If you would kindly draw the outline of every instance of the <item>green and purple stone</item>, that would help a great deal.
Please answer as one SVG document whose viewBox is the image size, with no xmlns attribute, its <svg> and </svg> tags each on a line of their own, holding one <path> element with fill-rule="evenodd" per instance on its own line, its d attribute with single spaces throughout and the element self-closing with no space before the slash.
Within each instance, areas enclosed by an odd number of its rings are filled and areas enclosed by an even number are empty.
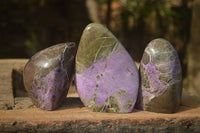
<svg viewBox="0 0 200 133">
<path fill-rule="evenodd" d="M 77 90 L 80 97 L 85 106 L 86 106 L 91 110 L 97 112 L 104 112 L 125 113 L 132 112 L 137 99 L 139 83 L 139 73 L 136 65 L 128 53 L 122 45 L 116 38 L 107 28 L 100 24 L 92 23 L 87 26 L 84 31 L 81 38 L 77 53 L 76 59 L 76 63 L 75 78 Z"/>
<path fill-rule="evenodd" d="M 141 86 L 139 89 L 139 94 L 137 102 L 136 107 L 140 109 L 154 112 L 167 113 L 171 113 L 175 112 L 178 108 L 181 100 L 182 86 L 182 71 L 179 58 L 177 52 L 169 42 L 163 39 L 155 39 L 150 42 L 145 49 L 141 62 L 140 66 Z"/>
<path fill-rule="evenodd" d="M 35 105 L 39 108 L 46 110 L 54 110 L 60 106 L 63 101 L 66 97 L 70 84 L 72 76 L 74 72 L 74 64 L 76 51 L 76 47 L 74 43 L 62 43 L 64 44 L 60 44 L 52 46 L 41 51 L 37 53 L 33 56 L 31 58 L 26 65 L 23 72 L 24 84 L 29 96 L 34 104 Z"/>
</svg>

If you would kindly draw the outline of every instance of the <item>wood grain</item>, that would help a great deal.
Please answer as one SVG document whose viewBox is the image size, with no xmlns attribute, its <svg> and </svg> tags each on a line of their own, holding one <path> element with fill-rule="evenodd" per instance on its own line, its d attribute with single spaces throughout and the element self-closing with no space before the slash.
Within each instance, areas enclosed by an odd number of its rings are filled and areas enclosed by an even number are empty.
<svg viewBox="0 0 200 133">
<path fill-rule="evenodd" d="M 14 67 L 20 67 L 24 66 L 27 62 L 29 60 L 25 59 L 0 59 L 0 109 L 12 109 L 12 108 L 14 105 L 14 100 L 12 86 L 12 71 Z"/>
</svg>

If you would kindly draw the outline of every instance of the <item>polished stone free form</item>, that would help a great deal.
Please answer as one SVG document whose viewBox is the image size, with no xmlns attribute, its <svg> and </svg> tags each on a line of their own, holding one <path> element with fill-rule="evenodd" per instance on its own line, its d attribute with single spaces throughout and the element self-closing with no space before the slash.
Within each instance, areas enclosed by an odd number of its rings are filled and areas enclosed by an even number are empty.
<svg viewBox="0 0 200 133">
<path fill-rule="evenodd" d="M 176 51 L 171 44 L 167 41 L 163 39 L 155 39 L 149 43 L 145 49 L 141 62 L 140 66 L 141 84 L 141 88 L 139 89 L 139 93 L 138 100 L 136 105 L 139 109 L 151 111 L 156 112 L 171 113 L 176 111 L 179 106 L 181 98 L 182 86 L 182 72 L 180 63 L 178 55 Z"/>
<path fill-rule="evenodd" d="M 64 43 L 62 44 L 55 45 L 53 46 L 45 49 L 37 53 L 33 56 L 31 58 L 24 68 L 23 76 L 24 78 L 24 84 L 29 96 L 34 104 L 38 107 L 45 110 L 53 110 L 60 106 L 63 101 L 66 97 L 69 88 L 72 75 L 74 72 L 74 64 L 76 48 L 74 43 Z"/>
<path fill-rule="evenodd" d="M 90 110 L 94 111 L 103 112 L 115 112 L 124 113 L 131 112 L 135 104 L 137 98 L 139 82 L 139 76 L 137 68 L 134 62 L 128 53 L 122 45 L 109 30 L 100 24 L 92 23 L 87 26 L 84 31 L 81 38 L 77 53 L 76 60 L 76 66 L 75 77 L 77 90 L 80 97 L 85 106 L 87 106 Z"/>
</svg>

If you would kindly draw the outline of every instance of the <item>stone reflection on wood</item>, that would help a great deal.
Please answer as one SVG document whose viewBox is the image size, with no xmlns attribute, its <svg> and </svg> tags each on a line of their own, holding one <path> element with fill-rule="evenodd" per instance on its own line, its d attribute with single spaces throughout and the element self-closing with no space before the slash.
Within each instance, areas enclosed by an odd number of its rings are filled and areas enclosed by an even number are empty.
<svg viewBox="0 0 200 133">
<path fill-rule="evenodd" d="M 141 62 L 140 67 L 141 83 L 141 87 L 139 90 L 139 94 L 137 104 L 137 108 L 144 110 L 146 110 L 156 112 L 171 113 L 176 111 L 179 106 L 181 98 L 182 86 L 182 72 L 180 63 L 177 52 L 175 50 L 171 44 L 167 41 L 163 39 L 156 39 L 152 41 L 151 41 L 145 49 Z"/>
<path fill-rule="evenodd" d="M 62 43 L 64 44 L 53 45 L 55 46 L 50 47 L 39 52 L 34 55 L 25 66 L 23 74 L 24 78 L 24 84 L 29 96 L 34 104 L 38 107 L 45 110 L 53 110 L 60 106 L 60 105 L 66 97 L 69 88 L 72 75 L 74 72 L 74 65 L 76 50 L 75 44 L 73 43 Z"/>
<path fill-rule="evenodd" d="M 124 113 L 131 112 L 135 104 L 137 98 L 139 83 L 139 77 L 138 70 L 134 62 L 128 53 L 122 45 L 109 30 L 100 24 L 92 23 L 87 26 L 84 31 L 82 35 L 77 53 L 76 60 L 76 70 L 75 77 L 77 90 L 80 97 L 85 106 L 87 106 L 90 110 L 100 112 L 113 112 Z"/>
</svg>

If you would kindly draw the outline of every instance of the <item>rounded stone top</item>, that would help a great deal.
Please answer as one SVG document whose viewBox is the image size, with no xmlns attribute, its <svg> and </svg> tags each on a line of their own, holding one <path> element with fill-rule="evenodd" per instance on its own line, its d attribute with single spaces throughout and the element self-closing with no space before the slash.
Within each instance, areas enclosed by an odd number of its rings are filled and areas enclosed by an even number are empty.
<svg viewBox="0 0 200 133">
<path fill-rule="evenodd" d="M 88 25 L 83 32 L 79 45 L 77 54 L 76 59 L 76 65 L 81 66 L 76 68 L 78 69 L 76 71 L 79 73 L 86 69 L 87 68 L 93 63 L 97 61 L 99 59 L 103 57 L 108 55 L 111 52 L 117 47 L 119 42 L 116 38 L 107 28 L 100 24 L 96 23 L 92 23 Z"/>
</svg>

